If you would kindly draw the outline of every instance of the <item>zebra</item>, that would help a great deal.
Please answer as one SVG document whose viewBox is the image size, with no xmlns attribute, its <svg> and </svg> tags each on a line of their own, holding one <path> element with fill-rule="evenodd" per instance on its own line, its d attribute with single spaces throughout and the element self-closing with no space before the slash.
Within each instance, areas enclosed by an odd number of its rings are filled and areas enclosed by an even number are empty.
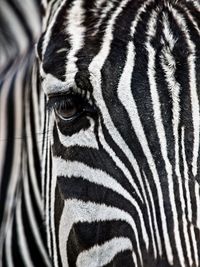
<svg viewBox="0 0 200 267">
<path fill-rule="evenodd" d="M 196 0 L 91 0 L 42 1 L 43 11 L 42 33 L 37 45 L 36 58 L 33 62 L 30 88 L 32 107 L 29 101 L 24 110 L 26 115 L 33 110 L 32 116 L 37 116 L 32 122 L 34 135 L 36 124 L 39 134 L 30 136 L 37 139 L 37 150 L 39 155 L 34 154 L 31 146 L 28 150 L 29 164 L 35 157 L 40 159 L 41 177 L 40 189 L 33 183 L 36 200 L 41 196 L 42 210 L 46 236 L 42 244 L 46 244 L 51 263 L 48 262 L 45 246 L 40 246 L 39 251 L 43 253 L 43 265 L 88 267 L 111 266 L 142 266 L 177 267 L 200 266 L 200 248 L 199 149 L 200 118 L 199 114 L 200 60 L 200 3 Z M 26 266 L 34 266 L 33 256 L 26 254 L 22 258 Z M 8 249 L 5 261 L 10 267 L 16 263 L 9 263 L 11 254 Z M 7 248 L 13 241 L 9 236 L 12 232 L 7 232 Z M 33 172 L 38 171 L 35 165 L 31 167 Z M 31 247 L 26 246 L 27 252 L 31 253 Z M 23 239 L 19 247 L 24 248 Z M 28 164 L 26 157 L 24 167 Z M 40 177 L 34 173 L 33 178 Z"/>
<path fill-rule="evenodd" d="M 2 0 L 0 6 L 0 204 L 0 267 L 13 266 L 31 266 L 51 266 L 51 263 L 45 241 L 45 229 L 42 210 L 42 200 L 40 190 L 40 184 L 41 180 L 38 137 L 40 129 L 40 123 L 38 110 L 39 98 L 39 78 L 34 50 L 34 46 L 41 32 L 41 12 L 40 3 L 32 0 L 18 1 L 6 1 Z"/>
</svg>

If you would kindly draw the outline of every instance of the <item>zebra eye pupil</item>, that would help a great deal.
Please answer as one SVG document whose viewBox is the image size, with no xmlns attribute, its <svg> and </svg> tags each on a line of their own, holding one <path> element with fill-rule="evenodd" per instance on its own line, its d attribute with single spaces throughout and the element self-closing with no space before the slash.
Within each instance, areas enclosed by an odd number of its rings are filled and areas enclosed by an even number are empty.
<svg viewBox="0 0 200 267">
<path fill-rule="evenodd" d="M 71 120 L 76 117 L 79 113 L 80 109 L 80 106 L 72 99 L 67 99 L 59 104 L 58 106 L 54 108 L 55 110 L 56 115 L 61 119 L 64 120 Z"/>
<path fill-rule="evenodd" d="M 67 123 L 68 122 L 72 122 L 76 119 L 85 117 L 83 115 L 87 116 L 96 117 L 97 113 L 97 111 L 94 104 L 81 95 L 75 94 L 69 94 L 67 95 L 53 96 L 53 95 L 49 97 L 47 104 L 47 107 L 49 111 L 54 110 L 54 113 L 58 121 Z"/>
<path fill-rule="evenodd" d="M 58 108 L 60 109 L 56 111 L 60 118 L 61 117 L 64 119 L 69 119 L 73 117 L 78 111 L 77 107 L 76 106 L 73 106 L 69 107 L 64 107 Z"/>
</svg>

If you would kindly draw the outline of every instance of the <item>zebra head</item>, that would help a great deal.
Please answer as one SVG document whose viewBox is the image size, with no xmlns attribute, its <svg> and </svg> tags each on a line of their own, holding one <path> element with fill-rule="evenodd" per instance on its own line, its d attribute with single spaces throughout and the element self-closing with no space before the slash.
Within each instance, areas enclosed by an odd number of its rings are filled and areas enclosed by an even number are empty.
<svg viewBox="0 0 200 267">
<path fill-rule="evenodd" d="M 152 0 L 95 0 L 91 1 L 81 0 L 51 1 L 45 5 L 45 14 L 43 22 L 43 32 L 37 48 L 40 67 L 41 85 L 44 92 L 44 102 L 42 124 L 45 134 L 42 148 L 43 168 L 43 191 L 48 247 L 55 266 L 174 266 L 199 266 L 200 254 L 199 232 L 200 228 L 199 163 L 199 150 L 200 118 L 199 114 L 200 66 L 200 6 L 198 1 Z"/>
</svg>

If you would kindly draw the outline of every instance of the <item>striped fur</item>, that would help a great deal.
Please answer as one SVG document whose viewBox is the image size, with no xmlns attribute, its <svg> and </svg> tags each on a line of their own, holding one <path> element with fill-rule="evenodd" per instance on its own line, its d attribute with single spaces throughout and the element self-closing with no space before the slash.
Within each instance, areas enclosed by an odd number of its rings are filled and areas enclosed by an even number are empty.
<svg viewBox="0 0 200 267">
<path fill-rule="evenodd" d="M 48 162 L 43 191 L 46 202 L 45 210 L 48 235 L 48 247 L 55 266 L 200 266 L 200 245 L 199 232 L 200 228 L 199 155 L 200 118 L 199 114 L 200 34 L 200 6 L 198 1 L 161 1 L 151 0 L 93 1 L 76 0 L 72 1 L 59 1 L 55 9 L 52 1 L 50 16 L 38 45 L 38 53 L 43 89 L 48 98 L 55 98 L 55 106 L 59 105 L 59 94 L 65 95 L 71 90 L 88 96 L 87 98 L 98 111 L 95 119 L 88 114 L 71 123 L 61 119 L 52 111 L 47 113 L 48 123 L 45 132 L 52 133 L 52 138 L 46 138 L 45 157 Z"/>
<path fill-rule="evenodd" d="M 44 135 L 40 132 L 41 126 L 39 109 L 40 103 L 39 79 L 37 63 L 35 63 L 34 44 L 40 33 L 41 22 L 38 3 L 33 1 L 5 1 L 3 0 L 0 5 L 0 44 L 1 50 L 0 55 L 1 59 L 0 64 L 0 172 L 0 267 L 27 266 L 51 266 L 49 257 L 46 246 L 46 236 L 43 216 L 41 190 L 41 180 L 39 150 L 40 145 L 38 141 Z"/>
<path fill-rule="evenodd" d="M 71 0 L 59 0 L 55 1 L 43 1 L 44 13 L 41 37 L 37 46 L 38 65 L 30 52 L 20 57 L 21 66 L 16 60 L 6 74 L 4 69 L 0 104 L 2 120 L 1 135 L 5 139 L 1 151 L 4 174 L 0 180 L 3 203 L 1 215 L 8 216 L 6 220 L 1 217 L 0 260 L 4 266 L 45 266 L 50 264 L 45 248 L 46 244 L 53 266 L 66 266 L 91 267 L 98 266 L 189 267 L 200 267 L 200 237 L 199 145 L 200 123 L 199 109 L 200 71 L 200 5 L 198 0 Z M 78 117 L 72 122 L 62 119 L 56 113 L 63 100 L 68 101 L 72 93 L 89 104 L 92 109 Z M 7 117 L 5 110 L 9 101 L 14 101 L 15 105 L 8 105 L 11 115 Z M 8 142 L 19 135 L 25 135 L 23 140 Z M 42 220 L 43 216 L 46 233 L 44 237 Z M 22 97 L 16 98 L 17 87 Z M 20 109 L 13 110 L 18 104 Z M 8 98 L 9 91 L 12 97 Z"/>
</svg>

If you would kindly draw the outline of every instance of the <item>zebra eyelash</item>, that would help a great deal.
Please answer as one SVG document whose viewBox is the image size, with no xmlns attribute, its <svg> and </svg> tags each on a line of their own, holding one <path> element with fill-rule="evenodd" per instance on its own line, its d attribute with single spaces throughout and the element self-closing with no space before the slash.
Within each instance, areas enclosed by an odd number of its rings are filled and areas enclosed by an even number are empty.
<svg viewBox="0 0 200 267">
<path fill-rule="evenodd" d="M 66 94 L 62 94 L 50 95 L 46 105 L 48 111 L 51 112 L 52 110 L 64 108 L 68 108 L 75 104 L 83 105 L 87 103 L 91 103 L 89 96 L 90 97 L 85 91 L 84 94 L 82 89 L 81 91 L 73 92 L 69 92 Z"/>
<path fill-rule="evenodd" d="M 47 103 L 47 110 L 50 112 L 54 111 L 53 110 L 62 108 L 66 106 L 67 107 L 71 106 L 71 101 L 70 99 L 66 97 L 62 97 L 62 100 L 61 97 L 53 97 L 49 99 Z"/>
</svg>

